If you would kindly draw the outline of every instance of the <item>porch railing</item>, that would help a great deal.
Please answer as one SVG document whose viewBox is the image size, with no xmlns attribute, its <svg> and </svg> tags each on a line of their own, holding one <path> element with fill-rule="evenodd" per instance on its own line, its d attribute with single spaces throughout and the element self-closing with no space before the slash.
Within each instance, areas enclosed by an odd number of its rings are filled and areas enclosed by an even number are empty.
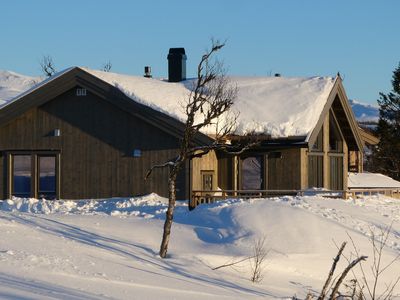
<svg viewBox="0 0 400 300">
<path fill-rule="evenodd" d="M 255 198 L 262 198 L 278 196 L 289 195 L 298 195 L 302 196 L 308 194 L 310 195 L 321 194 L 325 195 L 327 197 L 346 197 L 346 191 L 342 190 L 333 191 L 331 190 L 318 190 L 314 191 L 310 190 L 210 190 L 192 190 L 192 196 L 189 203 L 189 208 L 192 209 L 201 204 L 212 203 L 222 200 L 236 198 L 246 199 Z"/>
<path fill-rule="evenodd" d="M 355 198 L 359 195 L 363 196 L 368 195 L 379 195 L 377 194 L 383 195 L 394 198 L 399 198 L 400 200 L 400 188 L 369 188 L 357 189 L 349 188 L 347 192 L 347 197 L 351 196 L 351 197 Z"/>
<path fill-rule="evenodd" d="M 391 189 L 389 188 L 384 189 L 372 188 L 366 188 L 362 189 L 334 190 L 256 190 L 214 190 L 210 191 L 202 190 L 192 190 L 192 196 L 189 203 L 189 208 L 192 209 L 201 204 L 212 203 L 222 200 L 239 198 L 243 199 L 258 198 L 262 198 L 287 195 L 297 195 L 301 196 L 306 195 L 321 195 L 325 197 L 343 198 L 346 199 L 350 197 L 356 198 L 359 195 L 378 195 L 378 194 L 400 199 L 400 189 L 396 188 Z"/>
</svg>

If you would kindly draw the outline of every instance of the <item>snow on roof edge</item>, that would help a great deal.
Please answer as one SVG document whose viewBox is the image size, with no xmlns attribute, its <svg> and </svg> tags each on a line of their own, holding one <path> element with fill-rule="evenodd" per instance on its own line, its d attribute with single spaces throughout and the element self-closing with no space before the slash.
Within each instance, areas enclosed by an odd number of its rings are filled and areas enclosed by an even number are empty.
<svg viewBox="0 0 400 300">
<path fill-rule="evenodd" d="M 241 98 L 234 104 L 241 113 L 241 122 L 238 127 L 237 134 L 244 135 L 248 132 L 255 132 L 261 134 L 269 134 L 274 139 L 293 137 L 304 137 L 307 143 L 320 118 L 320 114 L 325 108 L 337 78 L 329 77 L 314 76 L 312 77 L 284 77 L 280 78 L 266 77 L 231 77 L 232 83 L 240 83 Z M 59 72 L 11 99 L 0 108 L 1 109 L 42 87 L 50 82 L 76 68 L 97 78 L 112 86 L 117 88 L 133 100 L 170 116 L 181 122 L 185 121 L 185 116 L 179 107 L 182 103 L 178 103 L 189 90 L 187 81 L 178 83 L 169 83 L 164 80 L 154 79 L 150 81 L 139 76 L 98 71 L 84 67 L 74 66 Z M 287 110 L 282 114 L 282 109 L 275 110 L 280 107 Z M 295 103 L 290 99 L 298 98 Z M 268 112 L 273 111 L 276 113 L 272 115 Z M 299 105 L 294 108 L 292 104 Z"/>
<path fill-rule="evenodd" d="M 323 109 L 321 113 L 325 110 L 325 108 L 328 104 L 328 100 L 329 100 L 333 92 L 333 88 L 336 84 L 339 77 L 340 76 L 336 76 L 330 92 L 326 100 L 326 102 Z M 308 143 L 311 136 L 312 135 L 315 128 L 318 123 L 319 120 L 318 120 L 314 127 L 314 129 L 309 132 L 305 140 L 306 143 Z"/>
</svg>

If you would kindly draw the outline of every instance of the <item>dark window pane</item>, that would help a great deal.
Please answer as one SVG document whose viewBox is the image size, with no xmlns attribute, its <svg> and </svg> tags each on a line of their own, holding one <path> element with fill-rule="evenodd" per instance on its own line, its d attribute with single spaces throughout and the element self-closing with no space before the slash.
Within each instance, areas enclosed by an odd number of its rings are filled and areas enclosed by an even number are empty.
<svg viewBox="0 0 400 300">
<path fill-rule="evenodd" d="M 262 189 L 263 181 L 263 160 L 262 156 L 256 156 L 252 157 L 248 157 L 242 160 L 242 190 L 258 190 Z"/>
<path fill-rule="evenodd" d="M 206 191 L 210 191 L 213 190 L 213 174 L 210 172 L 202 172 L 202 174 L 203 184 L 202 189 Z"/>
<path fill-rule="evenodd" d="M 19 197 L 31 197 L 31 155 L 14 155 L 13 158 L 13 195 Z"/>
<path fill-rule="evenodd" d="M 316 188 L 323 187 L 323 156 L 311 155 L 309 155 L 308 163 L 308 184 L 310 188 Z"/>
<path fill-rule="evenodd" d="M 329 139 L 329 151 L 334 152 L 343 152 L 343 142 L 340 134 L 339 129 L 333 116 L 331 112 L 330 116 Z"/>
<path fill-rule="evenodd" d="M 39 183 L 38 196 L 39 198 L 54 199 L 56 198 L 56 160 L 55 156 L 39 156 Z"/>
<path fill-rule="evenodd" d="M 319 152 L 323 151 L 323 128 L 321 128 L 321 129 L 314 144 L 311 148 L 311 151 Z"/>
</svg>

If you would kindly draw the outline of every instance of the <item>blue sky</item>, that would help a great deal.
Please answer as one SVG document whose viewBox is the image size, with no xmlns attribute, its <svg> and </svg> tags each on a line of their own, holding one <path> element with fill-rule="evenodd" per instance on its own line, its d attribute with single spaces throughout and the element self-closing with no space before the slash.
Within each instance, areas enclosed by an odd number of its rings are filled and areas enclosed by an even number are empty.
<svg viewBox="0 0 400 300">
<path fill-rule="evenodd" d="M 220 54 L 231 75 L 262 76 L 279 73 L 285 76 L 307 76 L 320 75 L 333 76 L 339 71 L 343 78 L 348 97 L 370 103 L 375 103 L 380 91 L 387 92 L 391 89 L 390 82 L 393 70 L 400 63 L 400 0 L 340 0 L 330 1 L 314 0 L 238 1 L 232 0 L 170 1 L 117 1 L 85 0 L 75 1 L 23 0 L 0 1 L 0 68 L 30 75 L 40 75 L 39 61 L 45 55 L 51 55 L 58 70 L 74 65 L 98 69 L 106 62 L 111 60 L 113 72 L 142 75 L 144 65 L 150 65 L 155 77 L 167 77 L 167 55 L 169 47 L 185 47 L 188 56 L 187 67 L 188 77 L 193 77 L 198 60 L 209 44 L 212 37 L 227 41 L 227 45 Z"/>
</svg>

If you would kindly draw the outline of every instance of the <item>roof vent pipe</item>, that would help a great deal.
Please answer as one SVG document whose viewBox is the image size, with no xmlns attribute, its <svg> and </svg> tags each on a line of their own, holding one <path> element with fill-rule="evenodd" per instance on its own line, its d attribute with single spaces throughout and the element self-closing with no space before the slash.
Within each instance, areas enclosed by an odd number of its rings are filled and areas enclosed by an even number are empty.
<svg viewBox="0 0 400 300">
<path fill-rule="evenodd" d="M 168 60 L 168 81 L 171 82 L 179 82 L 185 80 L 186 80 L 186 61 L 187 57 L 185 53 L 185 49 L 183 48 L 171 48 L 169 49 Z"/>
<path fill-rule="evenodd" d="M 152 78 L 151 71 L 151 67 L 149 66 L 145 66 L 144 69 L 144 77 L 148 78 Z"/>
</svg>

